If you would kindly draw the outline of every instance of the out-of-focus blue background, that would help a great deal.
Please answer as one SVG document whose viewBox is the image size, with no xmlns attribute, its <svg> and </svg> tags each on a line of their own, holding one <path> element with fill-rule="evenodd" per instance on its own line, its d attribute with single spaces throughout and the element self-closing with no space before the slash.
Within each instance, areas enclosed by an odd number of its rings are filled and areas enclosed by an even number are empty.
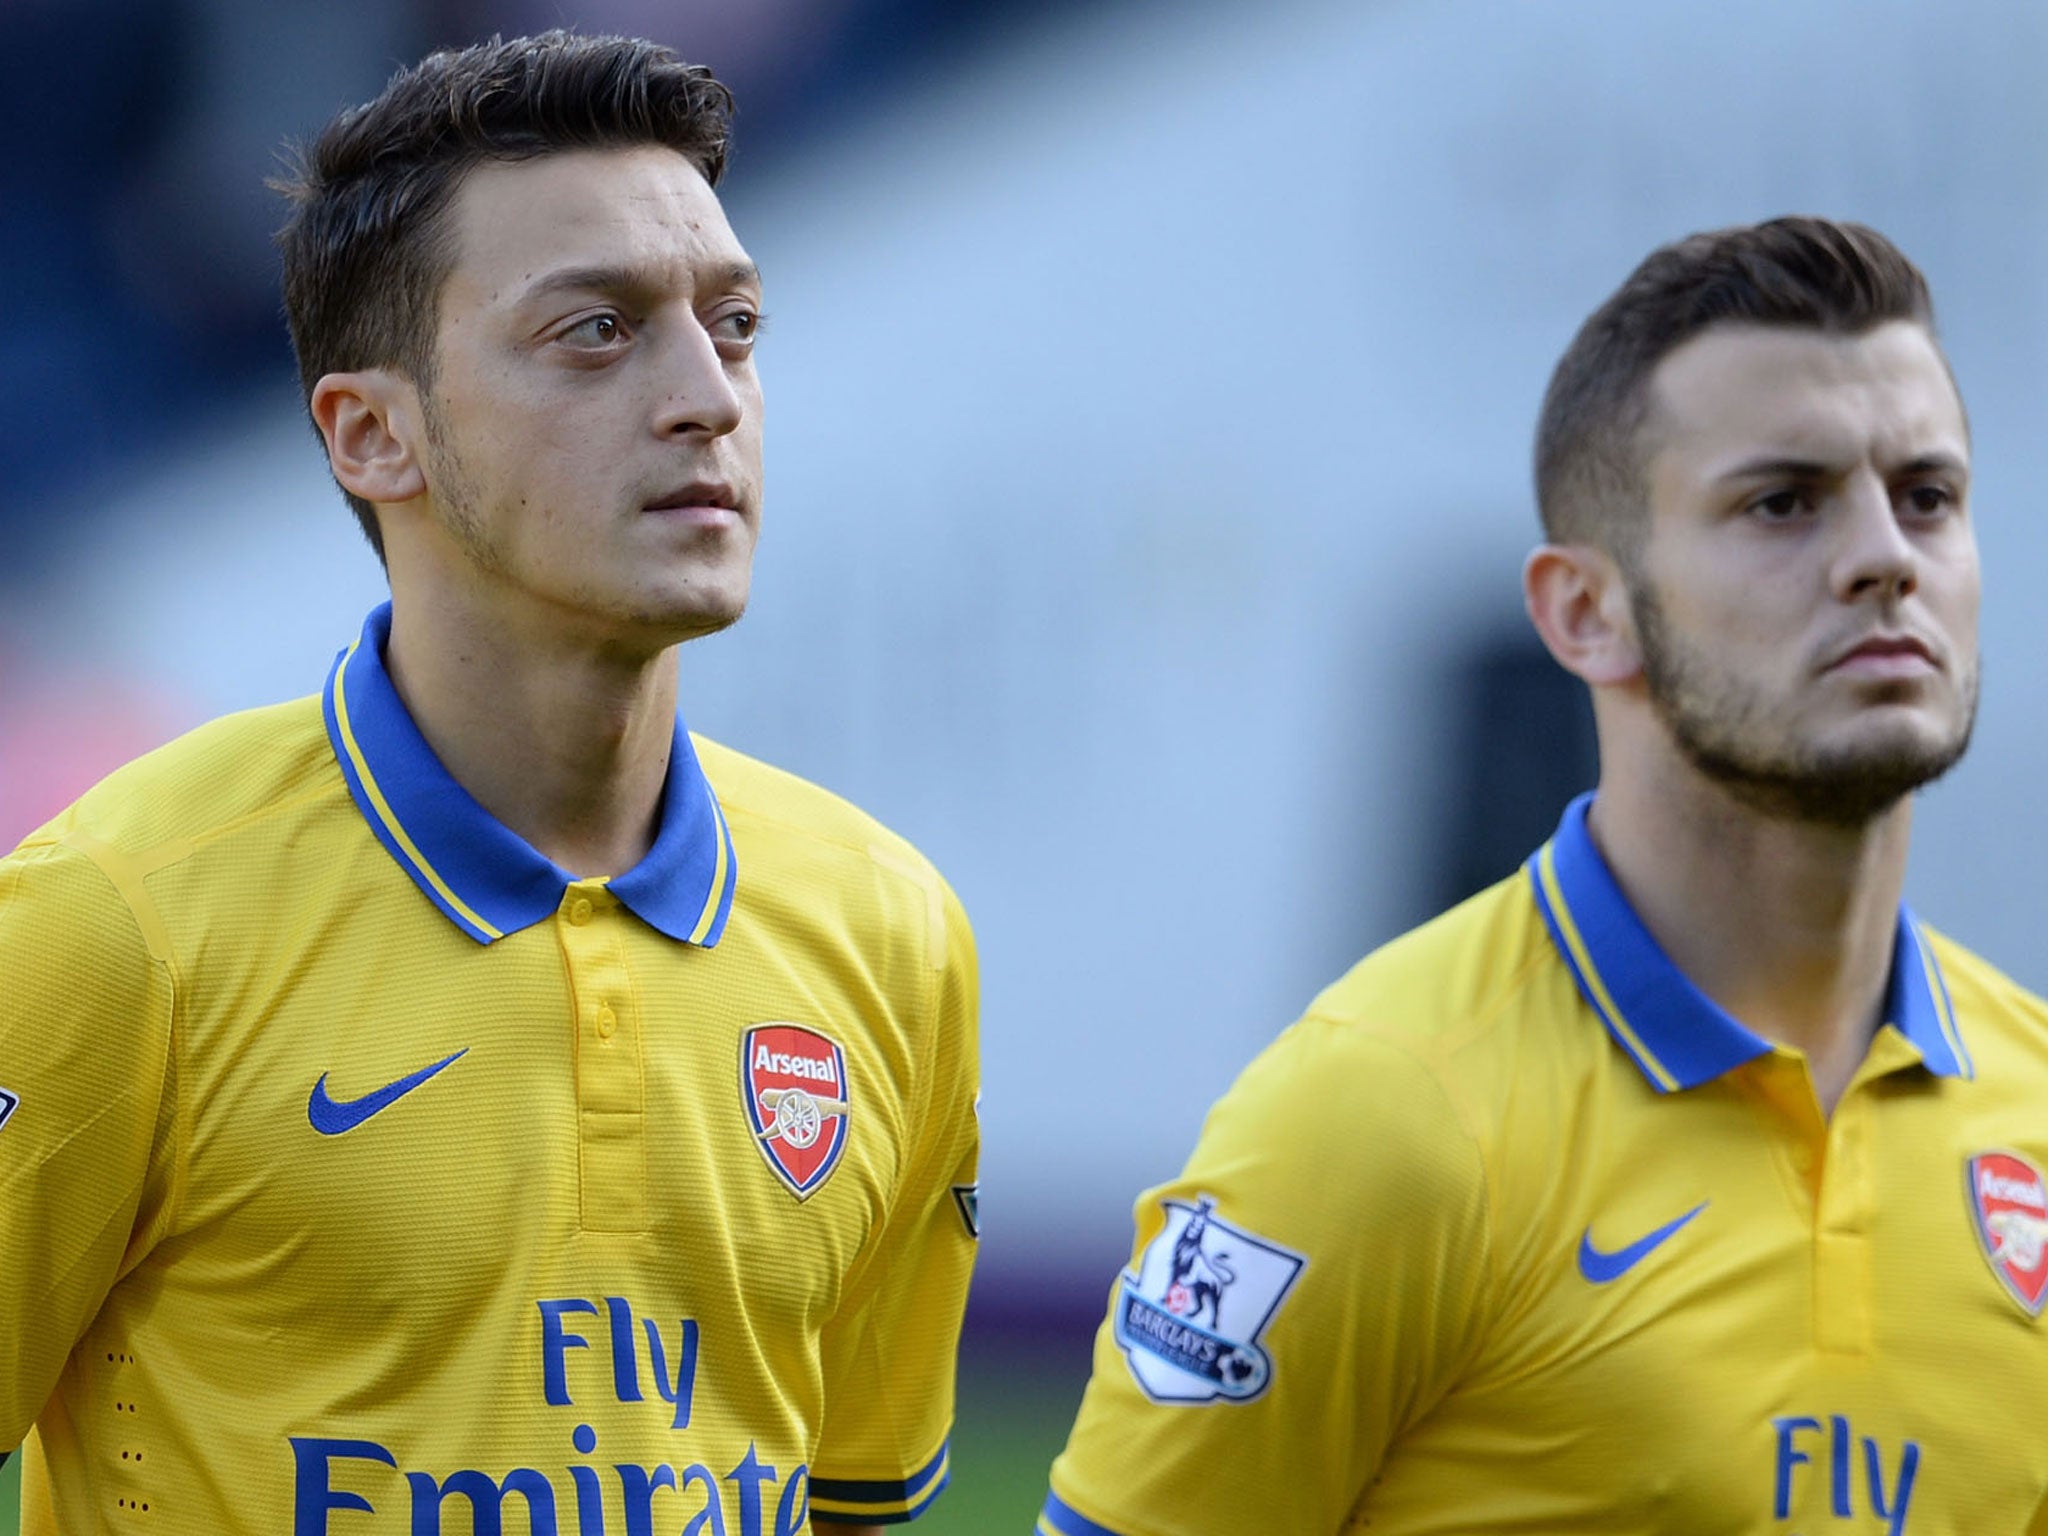
<svg viewBox="0 0 2048 1536">
<path fill-rule="evenodd" d="M 10 842 L 108 765 L 214 713 L 312 691 L 382 586 L 304 423 L 277 312 L 266 177 L 277 151 L 433 45 L 562 23 L 657 36 L 731 80 L 742 107 L 726 205 L 768 279 L 769 510 L 750 616 L 684 654 L 685 708 L 693 726 L 843 792 L 914 839 L 948 872 L 975 918 L 984 962 L 984 1236 L 956 1485 L 934 1530 L 1023 1529 L 1086 1368 L 1089 1322 L 1126 1251 L 1133 1194 L 1173 1172 L 1233 1072 L 1349 961 L 1478 881 L 1505 872 L 1586 776 L 1584 709 L 1522 635 L 1516 569 L 1534 534 L 1527 442 L 1547 372 L 1580 320 L 1650 247 L 1692 230 L 1801 210 L 1864 219 L 1926 267 L 1975 428 L 1988 668 L 1978 740 L 1966 765 L 1924 797 L 1909 898 L 2033 987 L 2048 985 L 2039 850 L 2048 844 L 2048 676 L 2040 666 L 2048 526 L 2037 505 L 2048 461 L 2048 10 L 1987 0 L 1728 0 L 1708 8 L 1610 0 L 980 0 L 26 0 L 0 7 L 0 284 L 14 318 L 0 333 L 0 843 Z"/>
</svg>

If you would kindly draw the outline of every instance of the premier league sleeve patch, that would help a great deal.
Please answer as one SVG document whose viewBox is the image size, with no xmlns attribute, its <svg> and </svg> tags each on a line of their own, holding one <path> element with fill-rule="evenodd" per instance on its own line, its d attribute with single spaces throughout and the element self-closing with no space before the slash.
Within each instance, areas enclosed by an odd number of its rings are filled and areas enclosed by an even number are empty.
<svg viewBox="0 0 2048 1536">
<path fill-rule="evenodd" d="M 751 1028 L 742 1039 L 742 1098 L 754 1140 L 772 1170 L 801 1201 L 815 1192 L 838 1166 L 847 1142 L 850 1096 L 844 1052 L 837 1043 L 813 1029 L 789 1022 L 770 1022 Z"/>
<path fill-rule="evenodd" d="M 1214 1215 L 1214 1198 L 1201 1196 L 1198 1205 L 1172 1199 L 1161 1201 L 1167 1218 L 1163 1231 L 1145 1249 L 1135 1270 L 1123 1273 L 1115 1306 L 1113 1333 L 1140 1388 L 1156 1402 L 1192 1404 L 1219 1400 L 1240 1402 L 1259 1397 L 1271 1383 L 1274 1362 L 1260 1342 L 1307 1259 Z"/>
</svg>

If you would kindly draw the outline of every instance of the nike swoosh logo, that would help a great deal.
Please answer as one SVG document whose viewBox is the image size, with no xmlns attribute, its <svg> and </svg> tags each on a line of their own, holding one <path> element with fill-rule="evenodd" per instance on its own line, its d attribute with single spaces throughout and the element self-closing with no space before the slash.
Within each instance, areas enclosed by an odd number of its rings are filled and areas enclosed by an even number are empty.
<svg viewBox="0 0 2048 1536">
<path fill-rule="evenodd" d="M 414 1072 L 368 1094 L 350 1101 L 336 1101 L 327 1094 L 327 1074 L 323 1073 L 312 1089 L 307 1108 L 309 1121 L 316 1131 L 327 1136 L 339 1135 L 355 1128 L 417 1088 L 467 1053 L 465 1048 L 437 1062 Z"/>
<path fill-rule="evenodd" d="M 1622 1248 L 1606 1253 L 1594 1246 L 1589 1227 L 1583 1236 L 1578 1254 L 1578 1270 L 1586 1280 L 1594 1284 L 1606 1284 L 1625 1274 L 1702 1212 L 1709 1202 L 1703 1202 L 1698 1206 Z"/>
</svg>

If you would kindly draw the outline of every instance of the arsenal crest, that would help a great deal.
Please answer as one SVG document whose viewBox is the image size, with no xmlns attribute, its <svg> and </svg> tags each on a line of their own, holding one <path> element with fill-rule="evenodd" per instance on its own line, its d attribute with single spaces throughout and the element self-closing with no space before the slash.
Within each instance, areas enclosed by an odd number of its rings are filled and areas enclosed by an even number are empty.
<svg viewBox="0 0 2048 1536">
<path fill-rule="evenodd" d="M 818 1031 L 794 1023 L 773 1021 L 751 1028 L 742 1039 L 742 1096 L 755 1141 L 771 1168 L 799 1200 L 806 1199 L 827 1179 L 839 1163 L 847 1138 L 850 1095 L 843 1050 Z"/>
<path fill-rule="evenodd" d="M 2041 1171 L 2031 1160 L 2010 1151 L 1992 1151 L 1970 1158 L 1966 1166 L 1969 1198 L 1978 1233 L 1991 1269 L 2008 1291 L 2031 1315 L 2038 1315 L 2048 1294 L 2048 1194 Z"/>
</svg>

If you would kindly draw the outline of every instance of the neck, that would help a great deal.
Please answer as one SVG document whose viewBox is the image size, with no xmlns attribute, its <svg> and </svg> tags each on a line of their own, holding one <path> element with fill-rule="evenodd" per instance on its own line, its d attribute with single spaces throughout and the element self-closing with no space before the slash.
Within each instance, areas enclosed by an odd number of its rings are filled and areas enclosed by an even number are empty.
<svg viewBox="0 0 2048 1536">
<path fill-rule="evenodd" d="M 1905 800 L 1862 827 L 1842 828 L 1786 820 L 1752 809 L 1675 756 L 1655 773 L 1604 774 L 1589 822 L 1594 839 L 1638 915 L 1676 965 L 1710 998 L 1756 1033 L 1805 1054 L 1823 1110 L 1831 1109 L 1865 1055 L 1871 1036 L 1882 1020 L 1908 845 L 1910 801 Z"/>
<path fill-rule="evenodd" d="M 555 863 L 580 878 L 617 875 L 635 866 L 653 845 L 672 746 L 678 685 L 674 647 L 643 654 L 625 652 L 591 637 L 551 632 L 529 611 L 510 620 L 459 592 L 405 593 L 394 584 L 393 623 L 386 662 L 393 684 L 422 734 L 445 768 L 490 814 Z"/>
</svg>

